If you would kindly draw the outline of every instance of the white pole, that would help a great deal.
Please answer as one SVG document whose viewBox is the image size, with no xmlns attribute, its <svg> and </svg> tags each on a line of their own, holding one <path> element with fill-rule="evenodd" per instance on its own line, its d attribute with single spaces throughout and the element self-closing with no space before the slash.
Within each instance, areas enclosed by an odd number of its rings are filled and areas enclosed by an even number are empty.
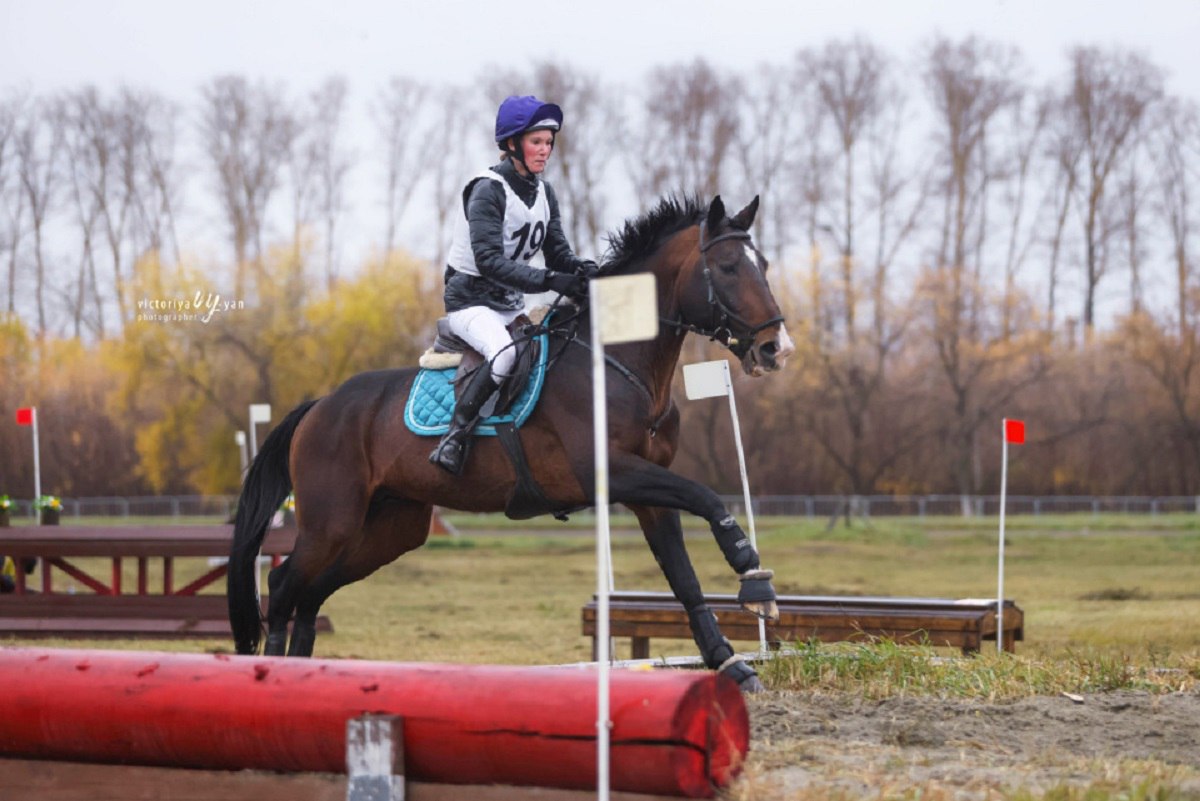
<svg viewBox="0 0 1200 801">
<path fill-rule="evenodd" d="M 256 424 L 253 412 L 251 412 L 249 420 L 249 434 L 250 460 L 252 461 L 257 457 L 258 447 L 256 429 Z"/>
<path fill-rule="evenodd" d="M 257 423 L 269 423 L 271 419 L 271 408 L 270 404 L 263 403 L 249 404 L 249 410 L 251 459 L 257 458 L 258 448 L 256 428 Z"/>
<path fill-rule="evenodd" d="M 246 433 L 238 430 L 235 434 L 235 443 L 238 447 L 240 467 L 240 476 L 243 481 L 245 477 L 248 469 L 247 440 Z"/>
<path fill-rule="evenodd" d="M 1005 529 L 1006 496 L 1008 453 L 1007 418 L 1003 418 L 1002 423 L 1002 466 L 1000 496 L 999 525 L 998 576 L 997 615 L 997 626 L 996 637 L 998 654 L 1003 652 L 1003 623 L 1004 587 Z"/>
<path fill-rule="evenodd" d="M 597 649 L 598 673 L 597 708 L 597 796 L 600 801 L 609 801 L 609 723 L 610 709 L 609 686 L 610 633 L 609 610 L 609 590 L 611 583 L 608 468 L 608 439 L 605 362 L 601 332 L 603 325 L 599 283 L 591 282 L 589 286 L 591 319 L 595 487 L 597 578 Z"/>
<path fill-rule="evenodd" d="M 32 432 L 34 467 L 34 493 L 35 503 L 42 495 L 40 473 L 40 454 L 38 420 L 38 416 L 37 407 L 32 407 L 31 411 L 32 423 Z"/>
<path fill-rule="evenodd" d="M 757 552 L 755 519 L 753 511 L 739 421 L 731 376 L 727 362 L 723 361 L 726 387 L 726 393 L 728 398 L 742 485 L 751 546 Z M 760 638 L 760 653 L 765 657 L 767 653 L 767 643 L 765 629 L 765 621 L 759 616 L 758 623 Z"/>
</svg>

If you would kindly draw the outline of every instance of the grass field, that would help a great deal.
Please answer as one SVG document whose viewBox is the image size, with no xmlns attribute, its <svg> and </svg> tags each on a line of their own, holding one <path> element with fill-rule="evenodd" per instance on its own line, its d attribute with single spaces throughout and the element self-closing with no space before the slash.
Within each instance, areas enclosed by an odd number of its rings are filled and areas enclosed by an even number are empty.
<svg viewBox="0 0 1200 801">
<path fill-rule="evenodd" d="M 540 665 L 588 660 L 591 643 L 580 634 L 579 611 L 595 588 L 594 541 L 587 516 L 565 525 L 552 520 L 521 524 L 490 516 L 452 516 L 460 536 L 434 538 L 429 545 L 385 567 L 368 580 L 340 590 L 324 607 L 337 631 L 318 638 L 318 656 Z M 1194 516 L 1071 516 L 1011 518 L 1008 527 L 1006 594 L 1026 610 L 1026 640 L 1017 647 L 1022 656 L 1047 657 L 1086 653 L 1162 666 L 1200 658 L 1200 526 Z M 827 531 L 823 521 L 769 518 L 759 521 L 759 543 L 764 565 L 774 569 L 779 592 L 802 594 L 991 597 L 996 589 L 996 521 L 992 519 L 880 519 Z M 629 517 L 613 519 L 615 581 L 619 589 L 663 590 L 667 584 Z M 705 527 L 687 530 L 688 546 L 703 586 L 710 592 L 734 592 L 737 585 Z M 228 647 L 223 641 L 105 641 L 106 647 L 210 650 Z M 692 642 L 652 640 L 654 655 L 693 654 Z M 177 585 L 208 568 L 202 559 L 177 564 Z M 126 563 L 125 587 L 134 587 L 133 562 Z M 95 564 L 98 574 L 107 575 L 108 565 Z"/>
<path fill-rule="evenodd" d="M 973 659 L 938 659 L 954 651 L 882 643 L 797 646 L 797 653 L 761 669 L 767 687 L 800 693 L 773 693 L 752 703 L 756 725 L 810 715 L 819 698 L 830 699 L 821 715 L 838 716 L 838 727 L 855 722 L 847 711 L 900 696 L 928 704 L 920 714 L 941 721 L 954 703 L 976 703 L 971 715 L 986 715 L 994 702 L 1030 697 L 1052 706 L 1058 694 L 1148 690 L 1157 699 L 1200 687 L 1200 526 L 1194 516 L 1077 516 L 1010 518 L 1007 542 L 1006 595 L 1025 609 L 1025 638 L 1015 657 L 988 650 Z M 569 526 L 548 519 L 519 524 L 496 517 L 451 516 L 459 536 L 441 537 L 334 596 L 325 607 L 337 631 L 318 637 L 316 656 L 529 665 L 586 661 L 591 641 L 580 634 L 580 609 L 596 588 L 592 518 L 578 515 Z M 980 752 L 864 745 L 861 741 L 759 734 L 742 779 L 721 796 L 730 799 L 902 798 L 1097 801 L 1192 798 L 1199 781 L 1195 767 L 1155 758 L 1068 759 L 1059 755 L 1051 731 L 1047 757 L 1008 756 L 977 774 Z M 997 525 L 995 519 L 883 519 L 827 530 L 823 521 L 771 518 L 759 521 L 759 543 L 764 565 L 775 570 L 778 591 L 799 594 L 992 597 L 996 588 Z M 613 519 L 615 582 L 620 590 L 664 590 L 667 584 L 629 516 Z M 685 534 L 698 574 L 708 592 L 734 592 L 737 584 L 705 526 L 692 524 Z M 228 640 L 9 640 L 0 644 L 190 651 L 230 651 Z M 695 655 L 691 641 L 654 640 L 653 655 Z M 176 586 L 209 569 L 204 559 L 177 561 Z M 134 560 L 126 560 L 125 588 L 135 587 Z M 96 559 L 86 566 L 107 579 L 110 565 Z M 798 765 L 807 770 L 811 787 L 794 784 Z M 770 717 L 771 704 L 788 710 L 785 716 Z M 151 581 L 160 581 L 160 566 L 152 564 Z M 1146 726 L 1161 725 L 1152 713 Z"/>
</svg>

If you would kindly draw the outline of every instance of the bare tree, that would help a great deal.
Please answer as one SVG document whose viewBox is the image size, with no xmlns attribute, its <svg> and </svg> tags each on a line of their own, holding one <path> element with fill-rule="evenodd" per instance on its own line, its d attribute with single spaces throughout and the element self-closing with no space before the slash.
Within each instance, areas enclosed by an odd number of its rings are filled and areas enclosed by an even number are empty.
<svg viewBox="0 0 1200 801">
<path fill-rule="evenodd" d="M 92 307 L 92 331 L 104 336 L 104 303 L 98 292 L 95 239 L 101 214 L 100 209 L 104 183 L 109 164 L 111 131 L 107 109 L 103 107 L 98 91 L 93 86 L 65 95 L 54 107 L 54 123 L 64 131 L 65 167 L 74 219 L 80 236 L 79 271 L 71 306 L 74 336 L 79 338 L 82 334 L 86 303 L 90 300 Z"/>
<path fill-rule="evenodd" d="M 135 232 L 147 248 L 164 255 L 171 255 L 177 264 L 181 259 L 177 229 L 177 218 L 180 202 L 183 174 L 177 159 L 176 120 L 180 113 L 176 104 L 150 92 L 122 88 L 120 104 L 130 119 L 123 127 L 126 150 L 131 148 L 140 167 L 135 202 Z"/>
<path fill-rule="evenodd" d="M 1020 99 L 1020 90 L 1013 76 L 1018 62 L 1013 49 L 971 37 L 958 42 L 935 38 L 924 55 L 923 79 L 937 118 L 936 140 L 945 163 L 941 181 L 943 230 L 934 265 L 926 279 L 925 296 L 929 298 L 926 332 L 931 339 L 943 378 L 953 399 L 947 412 L 948 444 L 955 456 L 954 465 L 958 487 L 964 498 L 979 485 L 977 431 L 987 418 L 984 407 L 991 408 L 983 388 L 999 358 L 994 340 L 1005 341 L 1012 323 L 1007 311 L 997 334 L 985 333 L 985 291 L 982 268 L 989 186 L 1001 169 L 990 161 L 986 143 L 1000 113 Z"/>
<path fill-rule="evenodd" d="M 812 169 L 805 190 L 813 255 L 814 284 L 825 289 L 815 290 L 808 352 L 821 379 L 803 409 L 809 431 L 855 495 L 871 491 L 887 469 L 916 441 L 913 435 L 889 439 L 879 436 L 886 417 L 881 400 L 889 393 L 889 368 L 911 318 L 887 295 L 888 275 L 901 247 L 914 234 L 926 191 L 916 165 L 902 161 L 897 143 L 904 116 L 904 95 L 888 75 L 888 57 L 870 42 L 858 39 L 847 42 L 832 42 L 820 50 L 801 53 L 798 85 L 808 87 L 806 109 L 811 120 L 808 136 L 824 139 L 823 145 L 806 144 Z M 817 232 L 833 237 L 839 255 L 832 279 L 827 280 L 821 271 Z"/>
<path fill-rule="evenodd" d="M 682 191 L 710 198 L 721 191 L 726 158 L 736 139 L 739 124 L 738 79 L 721 75 L 706 60 L 698 59 L 690 64 L 659 67 L 652 70 L 645 84 L 651 88 L 645 96 L 640 131 L 622 131 L 621 138 L 636 140 L 639 147 L 625 149 L 624 153 L 629 160 L 633 185 L 643 206 L 667 192 Z"/>
<path fill-rule="evenodd" d="M 999 311 L 1002 304 L 970 275 L 961 287 L 953 288 L 936 269 L 929 270 L 921 280 L 917 300 L 924 309 L 924 338 L 931 346 L 932 362 L 927 370 L 943 379 L 938 391 L 943 403 L 934 405 L 936 417 L 934 428 L 943 445 L 951 481 L 962 497 L 964 514 L 971 513 L 966 497 L 979 491 L 981 484 L 980 433 L 985 425 L 998 421 L 1026 388 L 1037 384 L 1048 375 L 1051 364 L 1048 354 L 1048 333 L 1029 324 L 1032 319 L 1032 305 L 1021 301 L 1008 311 L 1013 332 L 1005 333 Z M 981 311 L 970 329 L 961 328 L 960 309 L 965 301 Z"/>
<path fill-rule="evenodd" d="M 61 176 L 62 131 L 54 122 L 45 103 L 35 103 L 16 130 L 16 152 L 20 182 L 30 214 L 33 237 L 35 276 L 34 299 L 37 317 L 37 329 L 39 337 L 45 337 L 48 331 L 46 304 L 47 264 L 44 241 L 48 216 Z"/>
<path fill-rule="evenodd" d="M 25 98 L 14 94 L 0 100 L 0 203 L 3 209 L 3 227 L 0 231 L 0 251 L 8 251 L 5 287 L 7 296 L 6 311 L 10 315 L 16 312 L 16 269 L 21 238 L 24 225 L 25 194 L 20 188 L 16 151 L 16 133 L 21 116 L 25 113 Z"/>
<path fill-rule="evenodd" d="M 312 96 L 313 117 L 309 134 L 313 147 L 317 188 L 317 207 L 321 219 L 324 250 L 324 271 L 327 287 L 333 288 L 341 269 L 337 259 L 337 227 L 345 208 L 345 181 L 353 162 L 353 155 L 344 148 L 341 141 L 349 86 L 343 77 L 329 78 Z"/>
<path fill-rule="evenodd" d="M 420 125 L 430 94 L 430 87 L 409 78 L 393 77 L 378 93 L 372 106 L 372 115 L 378 135 L 384 145 L 385 165 L 385 194 L 386 224 L 384 242 L 385 255 L 395 249 L 398 230 L 416 187 L 431 162 L 425 158 L 421 145 L 424 135 Z"/>
<path fill-rule="evenodd" d="M 154 94 L 123 88 L 113 97 L 105 98 L 92 86 L 66 94 L 57 107 L 56 118 L 65 135 L 66 169 L 76 222 L 81 238 L 81 269 L 74 306 L 77 330 L 81 327 L 85 310 L 84 295 L 88 295 L 90 310 L 88 324 L 99 336 L 105 336 L 108 298 L 101 290 L 98 264 L 100 248 L 107 247 L 119 326 L 128 321 L 130 304 L 125 287 L 135 258 L 148 250 L 160 251 L 168 237 L 173 241 L 178 262 L 178 244 L 174 232 L 174 206 L 176 191 L 174 173 L 173 107 Z"/>
<path fill-rule="evenodd" d="M 854 272 L 857 259 L 857 237 L 858 212 L 855 201 L 859 190 L 856 180 L 863 158 L 860 154 L 870 126 L 878 117 L 883 106 L 882 77 L 886 58 L 880 50 L 863 38 L 848 42 L 832 41 L 818 54 L 813 54 L 807 67 L 823 118 L 831 128 L 841 174 L 837 189 L 829 194 L 830 206 L 825 209 L 823 228 L 833 236 L 838 246 L 840 258 L 838 288 L 842 297 L 843 331 L 851 347 L 857 336 L 856 314 L 860 306 Z"/>
<path fill-rule="evenodd" d="M 1110 181 L 1134 144 L 1136 132 L 1146 113 L 1162 95 L 1162 77 L 1160 69 L 1138 54 L 1081 46 L 1071 52 L 1071 83 L 1063 98 L 1064 124 L 1077 143 L 1080 155 L 1079 176 L 1075 189 L 1081 206 L 1085 277 L 1082 321 L 1089 336 L 1094 326 L 1096 290 L 1106 271 L 1101 250 L 1111 232 L 1104 229 L 1102 217 Z"/>
<path fill-rule="evenodd" d="M 281 91 L 261 84 L 252 87 L 244 77 L 224 76 L 212 80 L 202 90 L 203 103 L 200 130 L 205 149 L 213 168 L 219 196 L 235 257 L 235 297 L 245 298 L 248 269 L 253 269 L 256 279 L 260 277 L 267 206 L 280 185 L 281 171 L 295 133 L 295 122 Z"/>
<path fill-rule="evenodd" d="M 332 288 L 338 277 L 336 232 L 345 204 L 344 184 L 351 165 L 351 157 L 341 145 L 340 141 L 348 91 L 345 78 L 336 77 L 328 79 L 308 97 L 308 105 L 294 116 L 294 135 L 290 142 L 287 165 L 292 193 L 293 237 L 293 256 L 297 273 L 302 271 L 302 243 L 305 230 L 319 225 L 321 230 L 322 268 L 326 286 Z M 304 284 L 296 280 L 297 289 Z"/>
<path fill-rule="evenodd" d="M 1175 285 L 1175 302 L 1178 328 L 1181 336 L 1194 328 L 1195 322 L 1189 315 L 1189 295 L 1194 289 L 1194 267 L 1192 263 L 1191 244 L 1195 210 L 1192 204 L 1191 187 L 1200 176 L 1200 110 L 1194 101 L 1173 100 L 1163 106 L 1161 117 L 1155 126 L 1151 148 L 1160 194 L 1159 213 L 1169 233 Z"/>
<path fill-rule="evenodd" d="M 1194 327 L 1173 330 L 1169 323 L 1160 323 L 1144 313 L 1135 313 L 1125 320 L 1117 346 L 1151 379 L 1144 393 L 1151 396 L 1151 389 L 1159 393 L 1165 402 L 1167 419 L 1171 421 L 1171 439 L 1186 451 L 1188 472 L 1193 474 L 1200 469 L 1200 385 L 1196 378 L 1200 370 L 1200 340 Z M 1148 397 L 1142 397 L 1137 405 L 1139 414 L 1147 416 Z M 1184 311 L 1185 319 L 1194 319 L 1197 309 L 1191 308 Z M 1189 305 L 1196 306 L 1196 295 L 1190 297 Z M 1187 491 L 1194 491 L 1194 484 Z"/>
<path fill-rule="evenodd" d="M 436 113 L 436 129 L 445 145 L 431 172 L 436 234 L 434 265 L 444 266 L 455 219 L 464 213 L 462 191 L 467 175 L 467 142 L 475 137 L 469 101 L 470 93 L 464 87 L 451 87 L 444 91 Z"/>
<path fill-rule="evenodd" d="M 984 147 L 989 130 L 999 113 L 1019 99 L 1020 92 L 1012 76 L 1016 66 L 1016 52 L 1010 48 L 970 37 L 958 43 L 942 38 L 934 39 L 924 58 L 923 78 L 937 117 L 937 141 L 945 157 L 945 170 L 942 188 L 944 216 L 950 223 L 943 232 L 936 260 L 939 267 L 946 269 L 953 284 L 961 285 L 969 265 L 969 256 L 978 253 L 977 238 L 982 236 L 986 202 L 985 189 L 992 176 Z"/>
<path fill-rule="evenodd" d="M 1004 183 L 1004 203 L 1009 219 L 1004 265 L 1004 318 L 1002 324 L 1003 333 L 1006 337 L 1012 334 L 1013 324 L 1011 312 L 1017 292 L 1017 274 L 1037 240 L 1037 220 L 1043 215 L 1035 212 L 1032 224 L 1026 221 L 1026 213 L 1030 200 L 1032 171 L 1040 164 L 1038 159 L 1045 135 L 1050 108 L 1050 103 L 1028 91 L 1018 90 L 1018 95 L 1010 105 L 1006 139 L 1009 153 L 1005 159 L 1009 166 Z M 1045 209 L 1049 195 L 1045 195 L 1036 212 Z"/>
<path fill-rule="evenodd" d="M 794 178 L 799 170 L 798 152 L 802 152 L 801 85 L 792 70 L 785 66 L 764 64 L 756 69 L 754 77 L 747 82 L 745 92 L 738 97 L 744 123 L 738 129 L 736 150 L 742 172 L 739 190 L 746 197 L 761 196 L 762 204 L 758 218 L 756 243 L 772 263 L 781 263 L 795 233 L 793 202 L 789 195 L 796 190 Z"/>
<path fill-rule="evenodd" d="M 1065 102 L 1060 98 L 1051 98 L 1050 134 L 1047 155 L 1053 165 L 1053 177 L 1050 191 L 1053 210 L 1053 226 L 1049 244 L 1050 250 L 1047 263 L 1047 304 L 1046 311 L 1047 331 L 1054 332 L 1057 323 L 1058 289 L 1062 278 L 1060 269 L 1069 216 L 1080 179 L 1080 164 L 1082 157 L 1082 147 L 1067 124 L 1067 116 L 1063 109 Z"/>
<path fill-rule="evenodd" d="M 311 232 L 316 212 L 316 156 L 314 144 L 309 137 L 311 118 L 308 109 L 300 109 L 293 118 L 296 135 L 290 139 L 284 167 L 288 177 L 287 185 L 290 189 L 292 233 L 292 257 L 294 273 L 290 283 L 297 291 L 302 285 L 303 262 L 305 239 Z"/>
<path fill-rule="evenodd" d="M 1129 288 L 1130 314 L 1136 314 L 1144 308 L 1143 262 L 1146 250 L 1144 231 L 1145 225 L 1142 212 L 1151 188 L 1139 176 L 1145 165 L 1136 164 L 1139 159 L 1135 157 L 1130 159 L 1118 184 L 1118 190 L 1113 200 L 1111 213 L 1117 220 L 1112 226 L 1124 237 L 1126 262 L 1129 273 Z"/>
</svg>

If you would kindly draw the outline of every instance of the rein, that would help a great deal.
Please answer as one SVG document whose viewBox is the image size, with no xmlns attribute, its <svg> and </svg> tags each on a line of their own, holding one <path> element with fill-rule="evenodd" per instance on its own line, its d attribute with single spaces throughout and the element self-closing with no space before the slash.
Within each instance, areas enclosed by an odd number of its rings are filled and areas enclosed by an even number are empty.
<svg viewBox="0 0 1200 801">
<path fill-rule="evenodd" d="M 590 352 L 591 348 L 590 343 L 578 337 L 578 320 L 585 307 L 579 305 L 574 315 L 563 319 L 555 318 L 552 326 L 541 323 L 526 327 L 520 339 L 532 338 L 543 333 L 558 338 L 564 342 L 562 349 L 548 356 L 547 371 L 571 344 L 576 344 Z M 612 368 L 643 395 L 652 408 L 654 404 L 654 394 L 644 380 L 610 353 L 604 353 L 605 363 Z M 658 428 L 672 408 L 668 403 L 667 409 L 647 427 L 652 437 L 656 435 Z"/>
<path fill-rule="evenodd" d="M 700 262 L 707 289 L 707 301 L 717 319 L 714 326 L 707 328 L 684 322 L 681 313 L 677 320 L 659 318 L 661 322 L 678 332 L 683 331 L 699 334 L 724 345 L 740 359 L 744 357 L 759 332 L 784 320 L 783 315 L 777 315 L 756 326 L 750 323 L 733 311 L 717 291 L 706 256 L 707 251 L 717 244 L 725 241 L 736 240 L 748 241 L 752 236 L 746 231 L 730 231 L 705 241 L 706 221 L 700 224 Z M 730 323 L 735 323 L 746 332 L 735 338 Z"/>
</svg>

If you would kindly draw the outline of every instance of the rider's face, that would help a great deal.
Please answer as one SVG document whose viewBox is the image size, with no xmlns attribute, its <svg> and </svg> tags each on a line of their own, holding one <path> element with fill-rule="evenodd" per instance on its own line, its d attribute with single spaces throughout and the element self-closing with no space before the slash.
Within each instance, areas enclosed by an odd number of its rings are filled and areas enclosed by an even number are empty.
<svg viewBox="0 0 1200 801">
<path fill-rule="evenodd" d="M 527 134 L 522 138 L 523 158 L 530 172 L 537 175 L 543 172 L 553 149 L 554 133 L 548 130 L 542 130 Z"/>
</svg>

